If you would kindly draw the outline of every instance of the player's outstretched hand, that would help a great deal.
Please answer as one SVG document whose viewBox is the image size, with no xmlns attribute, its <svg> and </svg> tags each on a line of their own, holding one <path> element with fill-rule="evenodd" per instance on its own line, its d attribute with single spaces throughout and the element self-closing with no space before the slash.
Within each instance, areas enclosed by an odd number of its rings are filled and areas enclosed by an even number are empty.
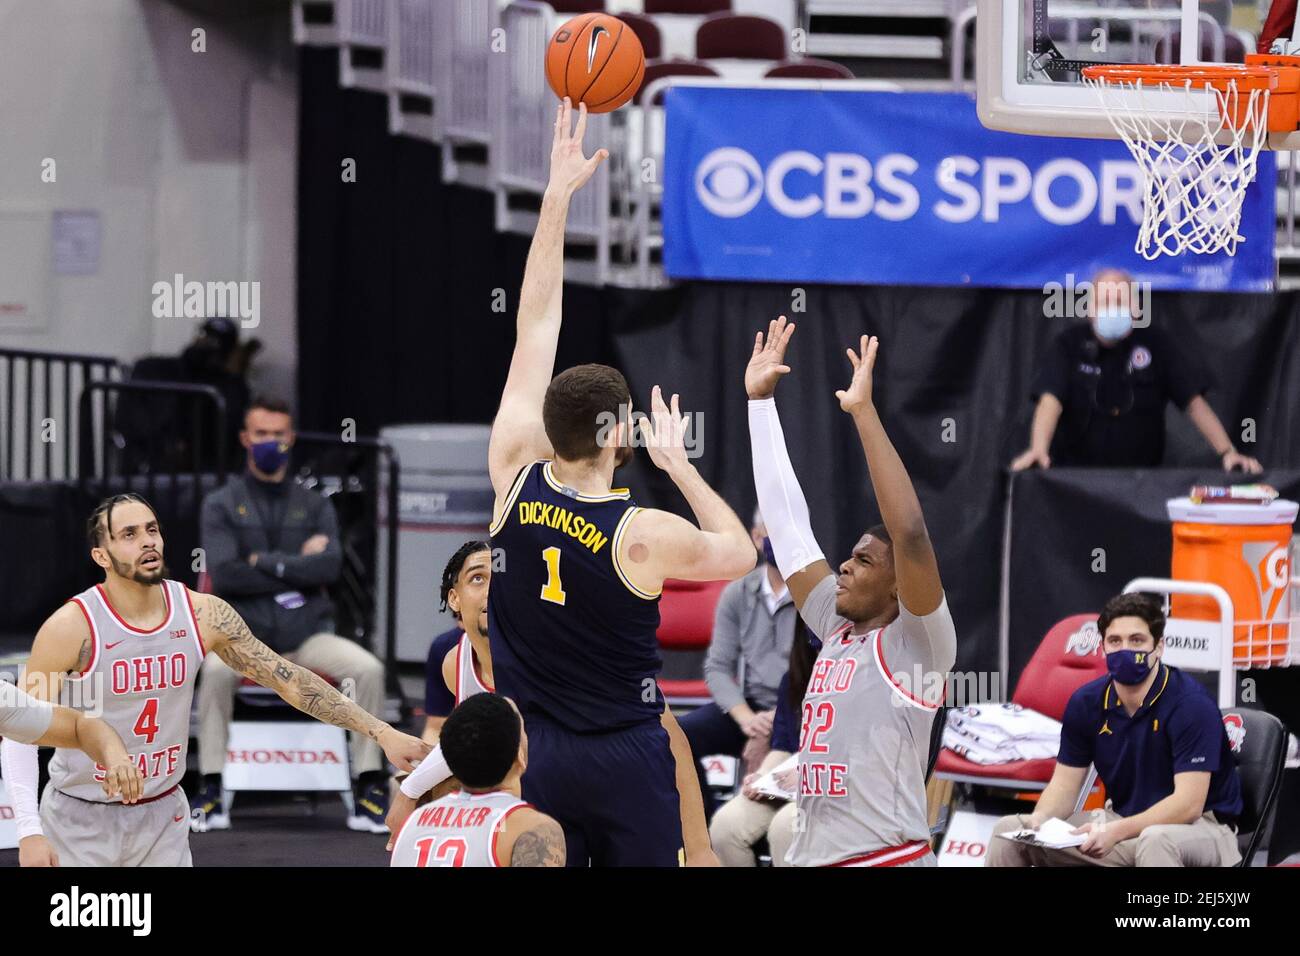
<svg viewBox="0 0 1300 956">
<path fill-rule="evenodd" d="M 669 474 L 689 463 L 685 443 L 688 427 L 688 418 L 680 412 L 678 395 L 674 394 L 671 399 L 671 406 L 665 404 L 660 387 L 655 385 L 651 394 L 651 413 L 649 417 L 642 416 L 639 420 L 644 442 L 652 460 L 657 467 Z"/>
<path fill-rule="evenodd" d="M 379 736 L 377 741 L 390 761 L 402 772 L 410 772 L 418 762 L 426 756 L 432 748 L 427 742 L 401 732 L 388 725 Z"/>
<path fill-rule="evenodd" d="M 417 801 L 411 798 L 397 788 L 390 802 L 389 810 L 385 821 L 389 830 L 389 835 L 386 850 L 391 852 L 397 836 L 406 820 L 416 807 Z"/>
<path fill-rule="evenodd" d="M 584 103 L 579 106 L 576 129 L 573 128 L 573 109 L 570 101 L 566 96 L 558 108 L 554 129 L 550 165 L 550 176 L 547 191 L 553 194 L 570 196 L 589 180 L 602 161 L 608 157 L 608 151 L 602 148 L 598 150 L 589 158 L 584 157 L 582 143 L 587 124 L 587 110 Z"/>
<path fill-rule="evenodd" d="M 853 369 L 853 376 L 847 388 L 835 392 L 843 411 L 852 414 L 863 408 L 867 407 L 872 403 L 873 370 L 878 348 L 878 337 L 865 335 L 860 336 L 860 352 L 856 352 L 851 348 L 845 350 Z"/>
<path fill-rule="evenodd" d="M 744 381 L 747 394 L 752 401 L 771 397 L 780 378 L 792 370 L 784 363 L 786 350 L 796 327 L 793 322 L 787 322 L 786 316 L 781 316 L 770 323 L 765 340 L 763 331 L 757 332 L 751 357 L 745 372 Z"/>
<path fill-rule="evenodd" d="M 21 839 L 19 845 L 20 854 L 19 859 L 20 867 L 56 867 L 60 866 L 57 854 L 44 835 L 37 834 Z"/>
<path fill-rule="evenodd" d="M 143 795 L 144 779 L 137 765 L 124 752 L 119 759 L 110 764 L 106 771 L 101 784 L 107 796 L 111 798 L 120 794 L 124 804 L 133 804 L 139 801 Z"/>
</svg>

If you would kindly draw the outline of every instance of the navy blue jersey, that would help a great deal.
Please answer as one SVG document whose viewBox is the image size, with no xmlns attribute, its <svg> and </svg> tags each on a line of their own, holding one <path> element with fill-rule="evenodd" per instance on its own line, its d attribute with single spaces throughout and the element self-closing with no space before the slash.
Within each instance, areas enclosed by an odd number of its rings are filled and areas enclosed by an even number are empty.
<svg viewBox="0 0 1300 956">
<path fill-rule="evenodd" d="M 585 495 L 565 487 L 552 475 L 550 461 L 537 461 L 521 471 L 491 532 L 494 563 L 489 602 L 489 637 L 497 692 L 513 698 L 524 714 L 538 710 L 577 734 L 607 731 L 659 720 L 664 706 L 655 680 L 662 666 L 656 634 L 659 623 L 658 594 L 639 591 L 625 576 L 616 556 L 621 533 L 638 509 L 624 488 L 604 495 Z"/>
</svg>

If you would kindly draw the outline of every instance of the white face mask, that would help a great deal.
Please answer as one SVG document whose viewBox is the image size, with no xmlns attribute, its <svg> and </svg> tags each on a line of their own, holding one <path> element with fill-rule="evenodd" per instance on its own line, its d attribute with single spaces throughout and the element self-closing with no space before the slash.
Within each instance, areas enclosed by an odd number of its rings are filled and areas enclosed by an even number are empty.
<svg viewBox="0 0 1300 956">
<path fill-rule="evenodd" d="M 1102 338 L 1108 341 L 1117 341 L 1123 338 L 1133 329 L 1133 317 L 1130 310 L 1126 307 L 1111 307 L 1098 312 L 1095 325 L 1096 333 Z"/>
</svg>

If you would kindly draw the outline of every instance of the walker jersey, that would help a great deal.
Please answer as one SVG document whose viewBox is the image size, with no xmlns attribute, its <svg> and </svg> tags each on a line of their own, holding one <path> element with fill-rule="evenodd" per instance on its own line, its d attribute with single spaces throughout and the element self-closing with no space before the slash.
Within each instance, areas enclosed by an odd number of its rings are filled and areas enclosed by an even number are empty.
<svg viewBox="0 0 1300 956">
<path fill-rule="evenodd" d="M 644 592 L 631 583 L 618 559 L 619 540 L 638 510 L 625 489 L 602 495 L 585 495 L 564 486 L 553 476 L 551 461 L 540 460 L 524 468 L 515 481 L 491 530 L 494 560 L 489 610 L 489 634 L 496 691 L 513 699 L 522 713 L 541 712 L 575 733 L 602 732 L 659 721 L 664 706 L 656 680 L 661 664 L 656 633 L 659 624 L 658 593 Z"/>
<path fill-rule="evenodd" d="M 835 578 L 829 574 L 810 592 L 801 613 L 809 629 L 823 640 L 802 704 L 796 803 L 803 821 L 789 852 L 789 861 L 798 866 L 897 865 L 928 856 L 930 836 L 926 811 L 925 779 L 932 722 L 943 697 L 948 673 L 955 660 L 955 634 L 945 599 L 935 611 L 924 617 L 914 616 L 900 606 L 900 617 L 863 635 L 850 634 L 852 623 L 834 612 Z"/>
<path fill-rule="evenodd" d="M 205 656 L 197 623 L 184 584 L 166 579 L 161 583 L 166 609 L 164 621 L 152 630 L 144 631 L 127 624 L 110 605 L 102 585 L 94 586 L 71 599 L 84 613 L 91 632 L 91 660 L 82 674 L 65 676 L 59 703 L 101 718 L 115 730 L 146 780 L 142 800 L 159 796 L 180 783 L 185 771 L 192 699 L 196 676 Z M 100 785 L 104 770 L 81 750 L 57 749 L 49 768 L 52 786 L 67 795 L 91 802 L 109 802 Z"/>
<path fill-rule="evenodd" d="M 390 865 L 396 867 L 496 867 L 504 865 L 497 855 L 497 840 L 505 819 L 512 813 L 530 805 L 507 792 L 499 791 L 477 794 L 456 791 L 418 809 L 408 817 L 395 842 Z"/>
</svg>

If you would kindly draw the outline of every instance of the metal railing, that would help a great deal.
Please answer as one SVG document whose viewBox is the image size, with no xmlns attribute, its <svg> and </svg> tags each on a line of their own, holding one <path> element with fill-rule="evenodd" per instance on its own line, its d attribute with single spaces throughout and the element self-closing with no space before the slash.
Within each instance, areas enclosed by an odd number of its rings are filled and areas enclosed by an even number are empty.
<svg viewBox="0 0 1300 956">
<path fill-rule="evenodd" d="M 495 196 L 496 222 L 498 230 L 531 234 L 537 220 L 532 210 L 521 213 L 512 208 L 511 200 L 521 194 L 538 199 L 543 195 L 549 176 L 550 148 L 557 101 L 545 77 L 545 50 L 559 20 L 548 4 L 519 0 L 503 10 L 501 22 L 509 55 L 491 57 L 493 75 L 491 112 L 493 117 L 490 180 Z M 611 149 L 611 114 L 589 114 L 584 146 L 588 152 L 610 147 L 611 161 L 601 164 L 591 182 L 574 196 L 570 203 L 566 239 L 594 247 L 596 257 L 587 280 L 601 285 L 608 279 L 610 258 L 610 187 L 612 159 L 623 151 Z"/>
<path fill-rule="evenodd" d="M 435 140 L 434 112 L 436 105 L 436 84 L 435 3 L 446 0 L 393 0 L 395 8 L 389 19 L 388 68 L 389 129 L 391 133 L 412 135 L 428 140 Z"/>
<path fill-rule="evenodd" d="M 226 479 L 226 402 L 215 387 L 197 384 L 147 381 L 97 381 L 86 384 L 79 398 L 80 421 L 90 424 L 78 433 L 78 478 L 83 488 L 105 494 L 107 489 L 143 486 L 152 501 L 164 483 L 171 493 L 173 505 L 178 509 L 185 479 L 198 487 L 204 474 L 213 474 L 218 485 Z"/>
<path fill-rule="evenodd" d="M 340 84 L 346 87 L 357 87 L 383 93 L 387 92 L 387 74 L 386 61 L 388 56 L 390 5 L 388 0 L 338 0 L 335 14 L 339 27 L 339 44 Z"/>
<path fill-rule="evenodd" d="M 113 357 L 0 348 L 0 433 L 0 480 L 45 480 L 75 478 L 77 462 L 73 452 L 82 420 L 78 414 L 76 398 L 89 383 L 96 381 L 116 381 L 123 374 L 119 363 Z"/>
<path fill-rule="evenodd" d="M 393 664 L 396 660 L 398 563 L 398 496 L 400 488 L 400 461 L 394 448 L 381 438 L 359 437 L 345 441 L 336 434 L 308 431 L 295 433 L 295 453 L 298 481 L 330 498 L 340 494 L 357 496 L 362 504 L 358 513 L 350 514 L 344 505 L 338 505 L 343 568 L 338 586 L 332 589 L 337 608 L 356 639 L 373 634 L 377 602 L 383 599 L 385 612 L 384 655 L 387 692 L 405 701 Z M 381 523 L 386 527 L 386 587 L 383 595 L 374 594 L 379 566 L 378 543 L 353 532 L 357 528 L 377 530 Z M 304 448 L 316 453 L 303 455 Z"/>
<path fill-rule="evenodd" d="M 443 162 L 444 178 L 449 182 L 465 181 L 474 185 L 487 186 L 484 171 L 459 162 L 455 154 L 455 146 L 467 144 L 488 148 L 493 138 L 493 120 L 489 87 L 494 72 L 491 67 L 492 57 L 508 58 L 495 32 L 500 25 L 500 8 L 491 0 L 435 0 L 435 39 L 439 42 L 437 88 L 445 93 L 436 105 L 435 133 L 444 143 Z"/>
</svg>

